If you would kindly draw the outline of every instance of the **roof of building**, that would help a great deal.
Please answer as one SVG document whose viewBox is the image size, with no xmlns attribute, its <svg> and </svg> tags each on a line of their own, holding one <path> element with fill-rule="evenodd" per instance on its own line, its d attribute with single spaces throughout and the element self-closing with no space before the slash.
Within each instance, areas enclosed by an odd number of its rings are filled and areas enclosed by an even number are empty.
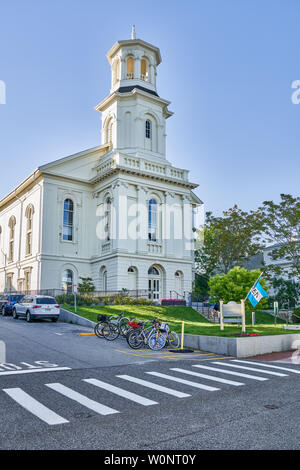
<svg viewBox="0 0 300 470">
<path fill-rule="evenodd" d="M 158 97 L 159 95 L 153 90 L 151 90 L 147 88 L 143 87 L 139 85 L 134 85 L 130 86 L 125 86 L 121 87 L 117 90 L 115 91 L 118 93 L 128 93 L 135 89 L 136 88 L 151 94 L 156 96 Z"/>
</svg>

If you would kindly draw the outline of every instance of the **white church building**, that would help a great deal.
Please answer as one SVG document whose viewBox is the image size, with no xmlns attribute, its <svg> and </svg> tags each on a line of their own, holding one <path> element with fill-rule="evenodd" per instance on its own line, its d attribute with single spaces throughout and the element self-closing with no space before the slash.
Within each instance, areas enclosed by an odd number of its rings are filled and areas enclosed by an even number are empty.
<svg viewBox="0 0 300 470">
<path fill-rule="evenodd" d="M 111 93 L 95 107 L 102 117 L 102 142 L 100 146 L 42 165 L 0 201 L 0 292 L 24 292 L 48 289 L 62 289 L 70 291 L 80 282 L 80 277 L 91 277 L 98 292 L 115 292 L 125 290 L 144 292 L 147 297 L 155 299 L 181 295 L 192 290 L 195 212 L 202 203 L 193 191 L 198 185 L 190 182 L 187 169 L 175 168 L 166 158 L 166 121 L 173 113 L 167 108 L 171 103 L 158 95 L 156 84 L 157 69 L 161 61 L 160 49 L 135 37 L 134 28 L 131 39 L 118 41 L 107 54 L 111 70 Z"/>
</svg>

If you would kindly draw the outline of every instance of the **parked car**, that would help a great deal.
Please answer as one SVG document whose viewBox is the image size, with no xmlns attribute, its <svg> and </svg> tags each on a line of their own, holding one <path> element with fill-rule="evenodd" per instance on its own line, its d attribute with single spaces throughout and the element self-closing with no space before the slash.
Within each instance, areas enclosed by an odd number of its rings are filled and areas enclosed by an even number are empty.
<svg viewBox="0 0 300 470">
<path fill-rule="evenodd" d="M 48 296 L 24 296 L 21 301 L 15 304 L 13 310 L 13 318 L 17 319 L 20 317 L 25 317 L 27 322 L 30 322 L 35 319 L 51 319 L 54 323 L 58 320 L 60 312 L 60 307 L 56 302 L 55 298 Z"/>
<path fill-rule="evenodd" d="M 0 297 L 0 312 L 2 316 L 11 315 L 15 304 L 21 301 L 24 296 L 24 294 L 5 294 Z"/>
</svg>

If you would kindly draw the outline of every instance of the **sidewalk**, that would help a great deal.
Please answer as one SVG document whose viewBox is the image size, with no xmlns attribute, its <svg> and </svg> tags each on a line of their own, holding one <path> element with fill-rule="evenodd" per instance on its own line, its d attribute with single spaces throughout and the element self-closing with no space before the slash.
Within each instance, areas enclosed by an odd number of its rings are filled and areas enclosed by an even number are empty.
<svg viewBox="0 0 300 470">
<path fill-rule="evenodd" d="M 248 359 L 252 359 L 265 361 L 276 362 L 282 362 L 291 363 L 295 361 L 295 360 L 292 355 L 295 353 L 295 350 L 289 350 L 291 351 L 277 352 L 267 354 L 255 356 L 250 357 L 252 358 L 246 358 Z M 300 356 L 298 356 L 298 363 L 300 363 Z"/>
</svg>

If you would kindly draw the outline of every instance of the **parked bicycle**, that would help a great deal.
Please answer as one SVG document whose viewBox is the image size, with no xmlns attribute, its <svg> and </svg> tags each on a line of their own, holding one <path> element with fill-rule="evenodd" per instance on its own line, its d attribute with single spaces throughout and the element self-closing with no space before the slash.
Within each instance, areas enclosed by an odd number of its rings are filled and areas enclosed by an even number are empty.
<svg viewBox="0 0 300 470">
<path fill-rule="evenodd" d="M 158 350 L 162 349 L 165 345 L 166 341 L 166 336 L 159 331 L 160 323 L 156 318 L 152 321 L 140 322 L 137 323 L 133 322 L 129 322 L 129 326 L 132 328 L 128 334 L 126 338 L 129 346 L 134 349 L 140 349 L 143 345 L 148 347 L 153 350 Z"/>
<path fill-rule="evenodd" d="M 119 333 L 120 335 L 125 337 L 127 335 L 129 328 L 128 322 L 130 321 L 130 318 L 127 317 L 124 312 L 120 312 L 122 313 L 119 315 L 114 315 L 110 316 L 110 322 L 116 325 L 119 331 Z"/>
<path fill-rule="evenodd" d="M 161 323 L 159 328 L 161 333 L 165 335 L 166 339 L 165 347 L 175 348 L 173 349 L 175 349 L 179 347 L 180 342 L 179 337 L 176 332 L 170 330 L 169 325 L 166 323 Z"/>
<path fill-rule="evenodd" d="M 111 341 L 116 340 L 120 333 L 119 329 L 116 324 L 114 324 L 109 316 L 100 314 L 102 315 L 97 316 L 98 322 L 94 327 L 94 331 L 97 337 L 105 338 L 106 340 Z"/>
</svg>

